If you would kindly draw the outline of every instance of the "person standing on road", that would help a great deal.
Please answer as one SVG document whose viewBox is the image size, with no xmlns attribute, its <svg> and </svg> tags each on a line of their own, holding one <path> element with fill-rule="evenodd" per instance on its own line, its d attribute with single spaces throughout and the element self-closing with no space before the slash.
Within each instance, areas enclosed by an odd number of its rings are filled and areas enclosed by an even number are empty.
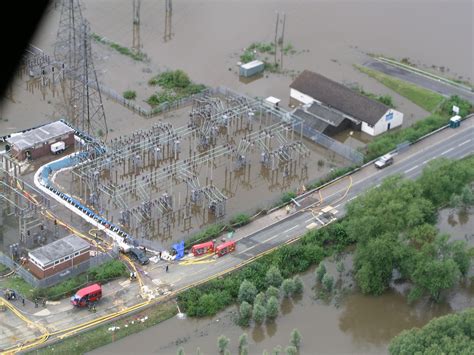
<svg viewBox="0 0 474 355">
<path fill-rule="evenodd" d="M 166 267 L 165 271 L 166 270 L 167 273 L 169 270 L 169 266 L 167 263 Z"/>
</svg>

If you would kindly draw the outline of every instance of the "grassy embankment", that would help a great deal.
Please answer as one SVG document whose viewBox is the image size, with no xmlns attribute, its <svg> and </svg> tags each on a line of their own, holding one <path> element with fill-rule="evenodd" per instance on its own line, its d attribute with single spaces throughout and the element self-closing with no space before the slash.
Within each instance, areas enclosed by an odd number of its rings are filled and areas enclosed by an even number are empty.
<svg viewBox="0 0 474 355">
<path fill-rule="evenodd" d="M 107 39 L 95 33 L 92 33 L 91 37 L 96 41 L 100 43 L 108 46 L 113 49 L 119 53 L 127 56 L 131 58 L 136 61 L 146 61 L 148 58 L 146 54 L 142 52 L 140 52 L 134 51 L 127 47 L 125 47 L 117 43 Z"/>
<path fill-rule="evenodd" d="M 438 94 L 415 85 L 392 77 L 371 69 L 359 66 L 354 66 L 360 71 L 375 79 L 394 91 L 431 113 L 428 117 L 418 121 L 409 127 L 388 132 L 377 137 L 368 144 L 364 150 L 365 156 L 365 161 L 369 161 L 395 149 L 397 145 L 405 141 L 412 142 L 431 132 L 448 124 L 451 114 L 451 110 L 453 105 L 460 107 L 460 114 L 463 117 L 473 112 L 473 107 L 469 102 L 458 97 L 454 96 L 448 99 Z"/>
</svg>

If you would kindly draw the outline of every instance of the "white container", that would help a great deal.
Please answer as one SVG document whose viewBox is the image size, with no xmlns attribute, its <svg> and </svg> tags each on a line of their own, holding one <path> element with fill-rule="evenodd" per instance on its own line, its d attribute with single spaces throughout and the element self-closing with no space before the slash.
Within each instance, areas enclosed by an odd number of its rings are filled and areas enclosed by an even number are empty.
<svg viewBox="0 0 474 355">
<path fill-rule="evenodd" d="M 50 148 L 52 153 L 54 154 L 58 154 L 65 150 L 65 143 L 62 141 L 61 141 L 51 144 Z"/>
</svg>

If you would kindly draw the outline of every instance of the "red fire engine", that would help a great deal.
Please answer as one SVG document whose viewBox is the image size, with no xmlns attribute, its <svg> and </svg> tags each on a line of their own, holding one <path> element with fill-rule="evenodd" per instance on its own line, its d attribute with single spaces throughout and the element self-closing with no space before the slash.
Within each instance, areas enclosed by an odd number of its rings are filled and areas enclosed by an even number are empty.
<svg viewBox="0 0 474 355">
<path fill-rule="evenodd" d="M 71 303 L 75 306 L 80 307 L 84 307 L 94 303 L 100 300 L 102 296 L 102 290 L 100 284 L 93 284 L 93 285 L 80 289 L 75 295 L 71 297 Z"/>
<path fill-rule="evenodd" d="M 208 253 L 212 253 L 214 250 L 214 242 L 212 241 L 208 242 L 194 245 L 191 250 L 194 256 L 199 256 Z"/>
<path fill-rule="evenodd" d="M 220 257 L 229 253 L 235 250 L 236 246 L 236 242 L 231 240 L 232 241 L 228 241 L 220 245 L 215 248 L 215 253 Z"/>
</svg>

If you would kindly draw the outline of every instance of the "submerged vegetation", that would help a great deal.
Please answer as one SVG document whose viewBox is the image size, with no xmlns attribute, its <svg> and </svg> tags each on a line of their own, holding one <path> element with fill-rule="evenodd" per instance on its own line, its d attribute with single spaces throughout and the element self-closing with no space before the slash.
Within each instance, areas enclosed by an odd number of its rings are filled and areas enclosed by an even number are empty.
<svg viewBox="0 0 474 355">
<path fill-rule="evenodd" d="M 146 102 L 153 107 L 166 103 L 171 104 L 184 98 L 201 92 L 206 88 L 204 85 L 193 83 L 185 72 L 181 70 L 176 70 L 172 71 L 167 71 L 159 74 L 150 79 L 147 83 L 151 86 L 160 86 L 161 90 L 150 96 Z"/>
<path fill-rule="evenodd" d="M 99 43 L 106 45 L 120 53 L 124 55 L 128 56 L 134 60 L 139 61 L 146 61 L 148 58 L 146 54 L 142 52 L 138 52 L 131 49 L 127 47 L 125 47 L 117 43 L 107 39 L 95 33 L 92 33 L 91 37 L 96 41 Z"/>
</svg>

